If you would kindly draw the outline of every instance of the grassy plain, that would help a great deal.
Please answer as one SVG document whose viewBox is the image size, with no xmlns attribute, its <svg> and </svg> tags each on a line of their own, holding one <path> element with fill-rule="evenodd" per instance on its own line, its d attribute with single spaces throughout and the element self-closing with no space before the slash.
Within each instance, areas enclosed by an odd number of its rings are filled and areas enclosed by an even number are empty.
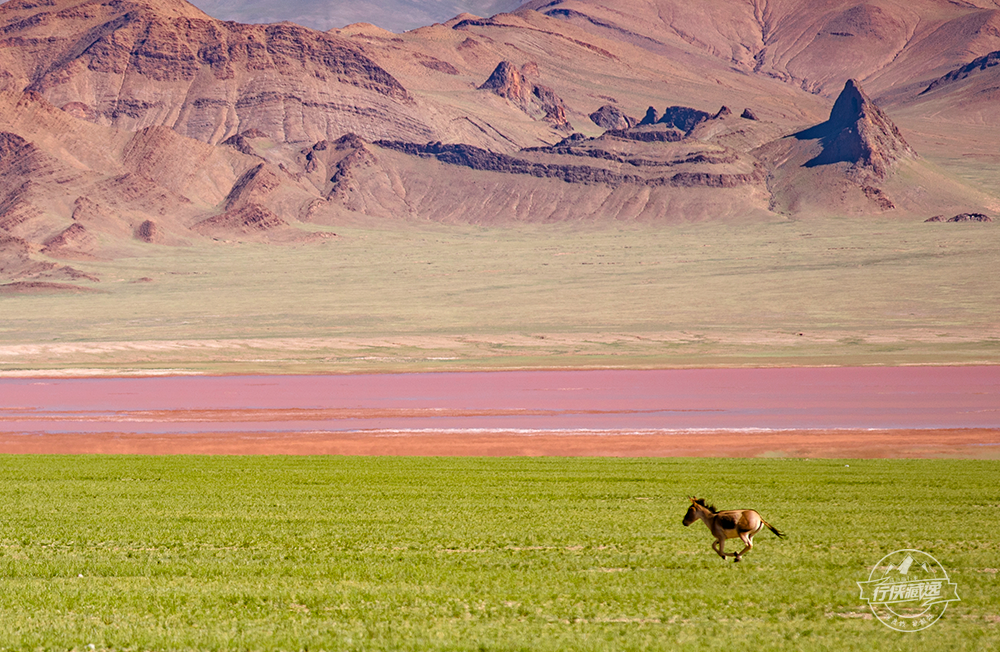
<svg viewBox="0 0 1000 652">
<path fill-rule="evenodd" d="M 78 264 L 101 278 L 99 294 L 0 296 L 0 373 L 83 369 L 98 372 L 165 370 L 225 373 L 323 373 L 531 367 L 642 367 L 976 363 L 1000 361 L 1000 325 L 995 318 L 1000 299 L 1000 227 L 994 224 L 932 224 L 876 218 L 827 218 L 804 221 L 603 226 L 549 225 L 486 228 L 458 225 L 393 225 L 393 229 L 346 227 L 325 243 L 281 246 L 234 242 L 171 248 L 137 245 L 126 258 Z"/>
<path fill-rule="evenodd" d="M 69 457 L 0 457 L 0 649 L 145 650 L 592 650 L 687 649 L 986 650 L 1000 647 L 1000 596 L 995 529 L 1000 503 L 998 462 L 935 460 L 802 460 L 467 458 Z M 913 547 L 931 554 L 945 567 L 961 598 L 929 630 L 900 634 L 873 620 L 856 584 L 885 553 Z M 685 529 L 680 523 L 690 493 L 702 494 L 721 507 L 754 507 L 789 536 L 781 541 L 764 531 L 742 563 L 723 562 L 709 549 L 710 535 L 700 523 Z"/>
</svg>

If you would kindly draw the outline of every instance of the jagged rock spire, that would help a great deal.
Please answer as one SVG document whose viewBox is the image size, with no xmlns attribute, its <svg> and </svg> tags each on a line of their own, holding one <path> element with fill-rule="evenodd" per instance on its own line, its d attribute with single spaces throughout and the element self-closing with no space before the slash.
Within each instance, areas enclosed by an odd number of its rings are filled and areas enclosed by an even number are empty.
<svg viewBox="0 0 1000 652">
<path fill-rule="evenodd" d="M 478 88 L 482 90 L 489 90 L 500 96 L 519 104 L 527 101 L 531 93 L 531 89 L 526 85 L 520 72 L 511 62 L 501 61 L 494 70 L 490 77 Z"/>
<path fill-rule="evenodd" d="M 864 111 L 865 105 L 870 103 L 870 100 L 854 79 L 848 79 L 833 106 L 828 122 L 833 126 L 841 128 L 848 127 L 859 119 Z"/>
<path fill-rule="evenodd" d="M 526 112 L 531 113 L 537 110 L 543 112 L 545 120 L 560 128 L 570 128 L 566 115 L 565 106 L 561 98 L 551 89 L 545 86 L 529 83 L 515 65 L 507 61 L 501 61 L 491 75 L 478 89 L 487 90 L 507 99 L 517 105 Z"/>
<path fill-rule="evenodd" d="M 846 161 L 871 171 L 877 178 L 883 178 L 900 158 L 916 155 L 896 126 L 866 94 L 855 80 L 849 79 L 835 102 L 828 121 L 808 131 L 823 138 L 823 152 L 806 165 L 814 166 Z"/>
<path fill-rule="evenodd" d="M 649 106 L 644 117 L 638 125 L 643 126 L 655 124 L 660 121 L 660 116 L 658 112 L 654 107 Z"/>
<path fill-rule="evenodd" d="M 731 115 L 732 113 L 731 109 L 727 106 L 723 105 L 716 114 L 714 114 L 710 119 L 719 119 Z"/>
</svg>

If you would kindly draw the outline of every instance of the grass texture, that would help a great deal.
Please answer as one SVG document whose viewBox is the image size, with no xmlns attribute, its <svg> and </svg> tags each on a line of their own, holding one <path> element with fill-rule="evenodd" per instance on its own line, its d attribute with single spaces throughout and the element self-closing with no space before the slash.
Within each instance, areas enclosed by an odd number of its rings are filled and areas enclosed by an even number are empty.
<svg viewBox="0 0 1000 652">
<path fill-rule="evenodd" d="M 687 649 L 983 650 L 1000 648 L 1000 600 L 995 524 L 1000 513 L 1000 469 L 996 462 L 931 460 L 803 460 L 464 458 L 0 457 L 0 650 L 630 650 Z M 961 596 L 931 628 L 915 633 L 898 633 L 872 619 L 856 585 L 885 554 L 901 548 L 922 549 L 942 563 Z M 742 563 L 723 562 L 712 551 L 704 525 L 681 526 L 688 494 L 703 495 L 721 508 L 753 507 L 789 536 L 782 541 L 763 531 Z"/>
</svg>

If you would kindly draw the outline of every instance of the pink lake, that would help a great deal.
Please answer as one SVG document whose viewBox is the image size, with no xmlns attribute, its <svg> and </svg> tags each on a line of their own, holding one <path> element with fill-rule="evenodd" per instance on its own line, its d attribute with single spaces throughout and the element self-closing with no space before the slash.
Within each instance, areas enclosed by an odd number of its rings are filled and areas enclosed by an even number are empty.
<svg viewBox="0 0 1000 652">
<path fill-rule="evenodd" d="M 21 434 L 264 432 L 354 433 L 433 430 L 464 431 L 671 431 L 768 429 L 772 430 L 1000 428 L 1000 366 L 912 367 L 551 371 L 314 376 L 256 376 L 52 379 L 0 379 L 0 433 Z"/>
</svg>

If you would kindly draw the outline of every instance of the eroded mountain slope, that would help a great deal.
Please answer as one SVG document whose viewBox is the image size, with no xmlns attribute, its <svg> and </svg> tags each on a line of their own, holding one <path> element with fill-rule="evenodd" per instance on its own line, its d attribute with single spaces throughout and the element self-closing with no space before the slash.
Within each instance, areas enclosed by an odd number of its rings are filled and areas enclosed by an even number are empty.
<svg viewBox="0 0 1000 652">
<path fill-rule="evenodd" d="M 289 24 L 248 26 L 212 20 L 183 1 L 15 0 L 0 6 L 3 71 L 0 110 L 0 279 L 40 283 L 95 280 L 87 261 L 142 253 L 144 247 L 182 244 L 200 239 L 296 242 L 323 237 L 325 224 L 414 222 L 485 223 L 596 221 L 671 223 L 712 219 L 778 219 L 835 213 L 860 216 L 882 214 L 922 220 L 937 214 L 994 212 L 1000 207 L 990 193 L 967 185 L 920 155 L 958 125 L 969 129 L 993 119 L 994 54 L 964 59 L 993 43 L 994 4 L 919 0 L 906 7 L 884 0 L 858 6 L 827 0 L 807 11 L 795 0 L 749 3 L 719 0 L 684 5 L 666 0 L 611 5 L 592 0 L 540 3 L 486 19 L 468 15 L 399 35 L 363 23 L 324 34 Z M 882 90 L 882 107 L 865 94 L 855 72 Z M 995 142 L 987 130 L 975 141 L 981 149 Z"/>
<path fill-rule="evenodd" d="M 6 38 L 0 56 L 7 75 L 3 82 L 9 90 L 35 90 L 59 108 L 65 108 L 92 122 L 131 129 L 166 125 L 180 134 L 214 144 L 238 131 L 257 127 L 282 140 L 315 140 L 349 130 L 375 137 L 428 136 L 431 130 L 414 113 L 411 99 L 402 85 L 345 39 L 286 23 L 274 25 L 244 25 L 213 20 L 182 0 L 150 1 L 61 0 L 47 3 L 12 1 L 0 6 L 0 33 Z"/>
<path fill-rule="evenodd" d="M 756 0 L 745 2 L 706 0 L 691 3 L 678 0 L 641 0 L 619 4 L 604 0 L 535 0 L 522 6 L 575 24 L 588 31 L 626 40 L 654 52 L 686 51 L 692 48 L 745 70 L 782 79 L 812 92 L 830 95 L 837 93 L 846 78 L 858 78 L 876 97 L 903 86 L 936 78 L 955 66 L 1000 47 L 1000 4 L 992 0 L 953 2 L 941 0 L 868 0 Z"/>
</svg>

